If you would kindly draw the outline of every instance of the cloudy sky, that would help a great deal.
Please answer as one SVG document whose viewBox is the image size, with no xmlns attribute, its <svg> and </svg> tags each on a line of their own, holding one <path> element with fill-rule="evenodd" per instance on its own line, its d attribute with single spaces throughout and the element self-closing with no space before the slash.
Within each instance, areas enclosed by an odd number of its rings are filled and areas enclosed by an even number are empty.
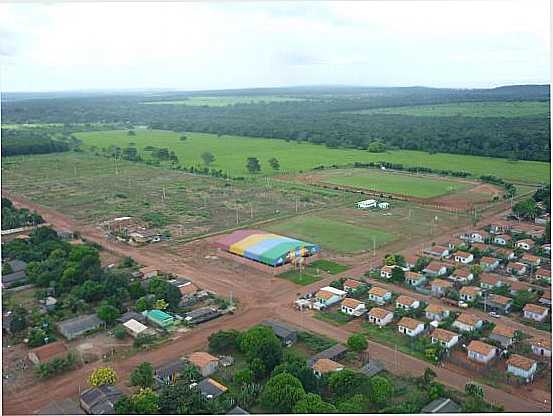
<svg viewBox="0 0 553 416">
<path fill-rule="evenodd" d="M 443 87 L 482 87 L 521 83 L 548 83 L 550 76 L 550 0 L 515 0 L 411 1 L 322 2 L 268 2 L 102 3 L 0 4 L 0 27 L 1 87 L 3 91 L 41 91 L 87 89 L 169 88 L 188 90 L 326 84 L 381 86 L 421 85 Z"/>
</svg>

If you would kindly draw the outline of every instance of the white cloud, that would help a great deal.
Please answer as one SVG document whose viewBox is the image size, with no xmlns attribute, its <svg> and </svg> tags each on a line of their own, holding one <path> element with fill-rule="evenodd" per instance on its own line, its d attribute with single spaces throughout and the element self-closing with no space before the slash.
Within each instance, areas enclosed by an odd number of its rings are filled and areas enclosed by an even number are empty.
<svg viewBox="0 0 553 416">
<path fill-rule="evenodd" d="M 272 2 L 218 3 L 98 3 L 0 4 L 0 28 L 3 90 L 32 90 L 153 87 L 191 89 L 226 88 L 296 84 L 327 84 L 473 86 L 498 85 L 507 82 L 549 82 L 549 0 L 476 1 L 461 1 Z"/>
</svg>

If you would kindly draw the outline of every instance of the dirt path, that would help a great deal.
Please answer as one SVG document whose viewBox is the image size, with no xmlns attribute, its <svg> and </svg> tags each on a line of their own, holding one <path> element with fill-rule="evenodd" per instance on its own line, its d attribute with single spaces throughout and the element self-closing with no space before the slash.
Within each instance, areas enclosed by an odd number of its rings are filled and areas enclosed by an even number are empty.
<svg viewBox="0 0 553 416">
<path fill-rule="evenodd" d="M 206 246 L 202 246 L 202 242 L 192 242 L 177 254 L 168 253 L 166 247 L 160 245 L 136 248 L 120 243 L 106 240 L 101 229 L 90 226 L 83 226 L 50 208 L 40 206 L 17 196 L 8 195 L 15 203 L 36 210 L 50 223 L 59 228 L 68 228 L 79 232 L 88 240 L 100 244 L 107 250 L 121 256 L 131 256 L 141 264 L 154 266 L 163 271 L 189 276 L 198 286 L 212 290 L 223 296 L 231 295 L 240 301 L 239 312 L 202 325 L 173 342 L 164 345 L 155 350 L 141 353 L 127 359 L 110 363 L 118 371 L 121 380 L 125 380 L 132 369 L 141 362 L 148 361 L 155 366 L 171 361 L 189 352 L 204 348 L 208 337 L 212 332 L 225 328 L 245 329 L 265 319 L 277 317 L 308 330 L 344 341 L 356 328 L 339 328 L 296 311 L 291 306 L 298 292 L 317 289 L 334 280 L 336 276 L 326 278 L 308 287 L 299 287 L 283 279 L 275 278 L 254 269 L 238 265 L 224 258 L 211 259 Z M 35 411 L 52 400 L 78 396 L 79 388 L 84 388 L 88 374 L 102 363 L 97 362 L 67 374 L 5 396 L 3 401 L 5 414 L 27 414 Z M 386 365 L 387 370 L 399 374 L 421 374 L 430 364 L 374 342 L 370 342 L 369 351 Z M 550 408 L 550 402 L 545 405 L 530 398 L 515 397 L 503 391 L 486 386 L 487 399 L 504 406 L 507 411 L 544 411 Z M 467 377 L 440 367 L 435 369 L 439 381 L 453 388 L 462 390 Z M 368 262 L 366 254 L 363 259 L 357 258 L 352 261 L 354 265 L 344 276 L 360 276 L 377 262 Z M 414 245 L 406 254 L 415 254 L 437 238 Z M 377 250 L 375 259 L 380 259 L 388 250 Z M 414 292 L 391 284 L 395 291 Z M 481 220 L 481 224 L 488 223 L 499 214 Z M 464 229 L 450 229 L 451 235 Z M 416 297 L 427 299 L 417 292 Z M 439 241 L 450 236 L 441 235 Z"/>
</svg>

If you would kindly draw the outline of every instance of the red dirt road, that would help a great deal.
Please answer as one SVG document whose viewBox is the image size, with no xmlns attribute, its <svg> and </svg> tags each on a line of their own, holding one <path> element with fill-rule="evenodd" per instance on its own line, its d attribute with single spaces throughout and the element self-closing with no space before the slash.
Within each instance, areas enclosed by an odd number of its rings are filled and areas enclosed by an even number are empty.
<svg viewBox="0 0 553 416">
<path fill-rule="evenodd" d="M 300 288 L 288 281 L 273 277 L 223 258 L 212 259 L 204 257 L 217 251 L 205 253 L 206 242 L 191 242 L 176 254 L 170 254 L 164 245 L 135 248 L 116 242 L 105 240 L 103 230 L 90 226 L 83 226 L 52 209 L 38 205 L 17 196 L 8 195 L 15 203 L 36 210 L 50 223 L 59 228 L 67 228 L 81 232 L 82 237 L 101 245 L 107 250 L 121 256 L 130 256 L 142 264 L 158 267 L 162 271 L 171 272 L 190 277 L 198 286 L 212 290 L 223 296 L 231 295 L 240 301 L 240 307 L 236 315 L 224 317 L 202 325 L 177 339 L 154 350 L 137 354 L 127 359 L 111 363 L 123 381 L 137 364 L 144 361 L 159 365 L 173 360 L 185 354 L 205 347 L 208 337 L 212 332 L 225 328 L 244 329 L 265 319 L 278 317 L 297 326 L 343 341 L 356 329 L 349 325 L 339 328 L 292 309 L 292 305 L 297 293 L 317 288 L 329 283 L 335 276 L 324 279 L 309 287 Z M 87 375 L 102 363 L 98 362 L 83 367 L 77 370 L 12 394 L 5 395 L 3 399 L 4 413 L 9 414 L 28 414 L 37 410 L 52 400 L 78 397 L 79 385 L 85 387 Z M 430 364 L 371 341 L 368 348 L 371 354 L 383 362 L 389 371 L 401 374 L 421 374 Z M 550 398 L 547 403 L 538 402 L 532 396 L 520 397 L 486 386 L 486 398 L 492 402 L 503 405 L 506 411 L 546 411 L 551 409 Z M 435 369 L 439 381 L 453 388 L 461 390 L 469 378 L 461 374 L 440 367 Z M 352 258 L 355 265 L 343 275 L 360 276 L 370 267 L 366 257 Z M 427 241 L 412 248 L 413 254 L 431 242 Z M 385 251 L 377 251 L 377 258 L 381 258 Z M 403 291 L 397 286 L 393 286 L 395 291 Z M 451 229 L 451 233 L 461 231 Z"/>
</svg>

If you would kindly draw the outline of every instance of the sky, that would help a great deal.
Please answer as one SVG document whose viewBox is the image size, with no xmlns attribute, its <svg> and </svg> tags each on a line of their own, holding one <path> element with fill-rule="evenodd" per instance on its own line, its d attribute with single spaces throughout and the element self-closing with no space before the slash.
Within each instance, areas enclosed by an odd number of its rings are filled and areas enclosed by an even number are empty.
<svg viewBox="0 0 553 416">
<path fill-rule="evenodd" d="M 54 91 L 108 89 L 169 89 L 192 90 L 267 87 L 303 85 L 424 86 L 462 88 L 477 88 L 513 84 L 550 83 L 550 0 L 503 0 L 409 1 L 311 1 L 279 2 L 275 1 L 151 3 L 0 3 L 0 87 L 2 91 Z"/>
</svg>

